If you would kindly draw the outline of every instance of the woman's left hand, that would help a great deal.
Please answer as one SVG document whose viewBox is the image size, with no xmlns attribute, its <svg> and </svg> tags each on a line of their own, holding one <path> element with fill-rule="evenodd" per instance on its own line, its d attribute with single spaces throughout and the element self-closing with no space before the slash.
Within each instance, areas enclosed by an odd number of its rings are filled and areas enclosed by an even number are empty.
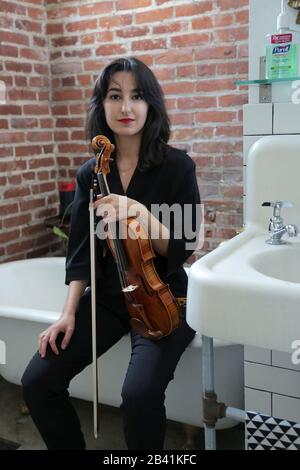
<svg viewBox="0 0 300 470">
<path fill-rule="evenodd" d="M 102 217 L 104 223 L 110 223 L 119 220 L 127 219 L 129 217 L 138 217 L 143 207 L 139 202 L 126 196 L 124 196 L 112 193 L 106 196 L 97 196 L 97 201 L 95 201 L 94 206 L 97 210 L 96 211 L 96 215 Z"/>
</svg>

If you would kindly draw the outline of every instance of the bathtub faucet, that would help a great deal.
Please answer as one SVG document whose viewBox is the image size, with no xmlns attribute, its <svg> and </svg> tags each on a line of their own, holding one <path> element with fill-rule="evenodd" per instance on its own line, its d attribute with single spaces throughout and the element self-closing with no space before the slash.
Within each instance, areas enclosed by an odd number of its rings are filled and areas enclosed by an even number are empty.
<svg viewBox="0 0 300 470">
<path fill-rule="evenodd" d="M 261 205 L 264 206 L 273 207 L 273 215 L 270 219 L 269 228 L 269 233 L 270 237 L 266 241 L 266 243 L 274 245 L 278 245 L 286 243 L 282 239 L 283 235 L 288 234 L 289 237 L 295 237 L 298 235 L 299 231 L 296 225 L 290 224 L 285 225 L 281 216 L 281 208 L 293 207 L 293 204 L 289 202 L 277 201 L 273 202 L 265 202 Z"/>
</svg>

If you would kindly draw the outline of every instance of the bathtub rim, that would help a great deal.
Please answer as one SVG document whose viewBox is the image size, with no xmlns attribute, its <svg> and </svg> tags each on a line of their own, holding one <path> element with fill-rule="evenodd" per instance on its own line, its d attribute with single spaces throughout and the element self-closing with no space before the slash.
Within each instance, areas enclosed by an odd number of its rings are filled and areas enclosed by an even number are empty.
<svg viewBox="0 0 300 470">
<path fill-rule="evenodd" d="M 42 323 L 50 325 L 58 319 L 62 312 L 62 310 L 58 312 L 25 307 L 19 307 L 16 305 L 8 305 L 0 303 L 0 318 L 14 319 Z M 66 258 L 65 256 L 51 256 L 47 257 L 42 257 L 25 259 L 10 261 L 0 264 L 0 273 L 12 267 L 16 267 L 19 265 L 31 264 L 36 265 L 40 265 L 55 264 L 59 266 L 65 266 Z M 195 338 L 194 338 L 189 346 L 190 347 L 202 348 L 202 339 L 200 333 L 196 332 Z M 235 343 L 226 342 L 218 339 L 214 339 L 214 348 L 235 346 Z M 188 274 L 189 268 L 185 268 Z M 61 308 L 63 308 L 63 303 Z"/>
</svg>

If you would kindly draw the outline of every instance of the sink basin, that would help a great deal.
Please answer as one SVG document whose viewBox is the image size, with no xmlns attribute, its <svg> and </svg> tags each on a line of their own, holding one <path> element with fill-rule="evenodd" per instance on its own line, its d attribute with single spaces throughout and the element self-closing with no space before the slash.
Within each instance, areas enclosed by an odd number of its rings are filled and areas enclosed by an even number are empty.
<svg viewBox="0 0 300 470">
<path fill-rule="evenodd" d="M 270 245 L 266 243 L 267 233 L 249 229 L 235 237 L 194 263 L 190 269 L 189 274 L 187 305 L 187 320 L 191 327 L 203 335 L 231 342 L 293 353 L 291 347 L 294 340 L 300 339 L 300 241 L 299 237 L 294 238 L 282 245 Z"/>
<path fill-rule="evenodd" d="M 267 252 L 254 257 L 250 263 L 255 270 L 267 276 L 289 282 L 300 283 L 300 245 L 298 241 L 297 243 L 291 243 L 278 247 L 281 249 L 271 252 Z"/>
</svg>

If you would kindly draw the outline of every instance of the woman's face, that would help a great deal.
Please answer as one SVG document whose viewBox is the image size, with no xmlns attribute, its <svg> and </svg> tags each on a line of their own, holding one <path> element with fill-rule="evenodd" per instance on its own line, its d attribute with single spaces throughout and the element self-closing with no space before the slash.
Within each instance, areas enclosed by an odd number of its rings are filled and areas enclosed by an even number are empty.
<svg viewBox="0 0 300 470">
<path fill-rule="evenodd" d="M 137 89 L 136 81 L 132 72 L 116 72 L 111 78 L 108 88 L 107 94 L 103 102 L 106 120 L 109 127 L 113 132 L 115 134 L 119 136 L 132 136 L 141 133 L 147 118 L 149 105 L 145 101 Z"/>
</svg>

